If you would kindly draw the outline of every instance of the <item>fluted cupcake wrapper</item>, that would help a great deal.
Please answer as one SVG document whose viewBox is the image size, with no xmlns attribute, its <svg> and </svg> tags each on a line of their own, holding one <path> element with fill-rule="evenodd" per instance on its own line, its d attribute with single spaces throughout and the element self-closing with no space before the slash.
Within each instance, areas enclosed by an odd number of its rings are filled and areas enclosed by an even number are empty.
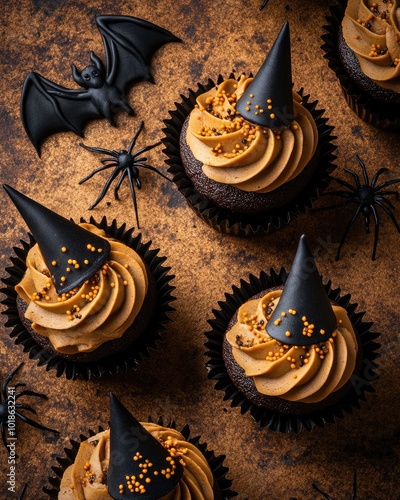
<svg viewBox="0 0 400 500">
<path fill-rule="evenodd" d="M 104 374 L 114 375 L 120 372 L 125 373 L 130 369 L 136 369 L 150 354 L 152 350 L 158 350 L 158 343 L 163 340 L 162 333 L 167 330 L 165 325 L 171 321 L 168 314 L 175 309 L 169 304 L 175 299 L 171 294 L 175 287 L 170 284 L 175 276 L 168 274 L 171 268 L 162 265 L 167 258 L 158 255 L 160 249 L 151 249 L 151 240 L 143 244 L 141 232 L 133 236 L 133 229 L 127 229 L 125 224 L 118 226 L 115 219 L 109 224 L 104 216 L 101 221 L 97 223 L 92 216 L 88 222 L 107 232 L 106 234 L 124 243 L 137 252 L 148 266 L 155 281 L 157 293 L 157 302 L 156 309 L 143 335 L 134 341 L 129 348 L 119 353 L 113 354 L 98 361 L 88 362 L 76 362 L 53 355 L 37 344 L 20 320 L 16 303 L 17 295 L 14 288 L 16 284 L 20 282 L 26 270 L 26 257 L 29 250 L 35 243 L 34 238 L 29 234 L 29 242 L 21 241 L 22 247 L 14 247 L 15 256 L 10 257 L 13 266 L 5 269 L 10 275 L 0 281 L 7 286 L 0 290 L 6 297 L 2 302 L 7 308 L 2 313 L 8 318 L 5 326 L 11 327 L 10 337 L 14 339 L 15 344 L 21 344 L 24 352 L 28 353 L 30 358 L 38 360 L 38 366 L 45 366 L 47 371 L 55 370 L 57 377 L 64 376 L 68 379 L 74 380 L 80 378 L 87 380 L 100 377 Z"/>
<path fill-rule="evenodd" d="M 345 309 L 353 325 L 357 331 L 362 347 L 363 357 L 360 372 L 353 375 L 351 388 L 340 400 L 322 409 L 300 415 L 284 414 L 256 405 L 250 401 L 246 397 L 233 383 L 227 371 L 223 357 L 223 343 L 228 324 L 241 305 L 257 294 L 270 288 L 283 285 L 286 281 L 288 274 L 282 267 L 279 273 L 272 269 L 269 274 L 262 271 L 259 277 L 250 274 L 249 282 L 241 280 L 240 287 L 232 286 L 233 293 L 225 295 L 225 301 L 218 302 L 220 310 L 213 310 L 214 318 L 208 321 L 212 329 L 206 333 L 208 340 L 205 344 L 207 350 L 206 355 L 209 359 L 206 364 L 209 371 L 208 378 L 217 382 L 214 389 L 224 391 L 224 400 L 231 400 L 231 407 L 239 407 L 242 414 L 249 411 L 255 421 L 259 423 L 261 427 L 267 427 L 272 430 L 285 433 L 293 431 L 298 434 L 303 428 L 311 432 L 315 426 L 323 428 L 328 423 L 335 423 L 336 419 L 344 417 L 346 413 L 352 413 L 354 408 L 360 408 L 360 401 L 365 401 L 367 392 L 376 392 L 371 383 L 379 378 L 375 371 L 377 367 L 375 360 L 379 355 L 377 351 L 381 345 L 374 341 L 379 337 L 379 333 L 370 331 L 373 323 L 361 321 L 366 312 L 356 312 L 357 304 L 350 302 L 352 296 L 348 294 L 341 296 L 340 288 L 332 289 L 330 280 L 324 286 L 329 298 Z"/>
<path fill-rule="evenodd" d="M 209 450 L 207 444 L 201 441 L 201 436 L 190 437 L 190 429 L 189 425 L 185 425 L 182 430 L 179 431 L 187 441 L 194 445 L 204 455 L 211 470 L 215 481 L 216 481 L 223 500 L 235 497 L 237 493 L 231 489 L 232 480 L 228 479 L 229 468 L 223 465 L 226 455 L 216 455 L 213 450 Z M 49 500 L 57 500 L 60 489 L 61 480 L 66 469 L 73 464 L 77 455 L 81 443 L 96 434 L 105 430 L 101 425 L 97 431 L 89 430 L 87 436 L 82 434 L 79 436 L 80 442 L 70 439 L 70 448 L 63 448 L 66 455 L 64 458 L 56 457 L 59 467 L 52 467 L 55 476 L 49 478 L 49 482 L 52 488 L 44 487 L 43 492 L 48 495 Z M 177 429 L 175 421 L 165 422 L 161 416 L 156 422 L 151 418 L 148 419 L 149 422 L 155 422 L 161 426 Z"/>
<path fill-rule="evenodd" d="M 364 121 L 378 128 L 390 131 L 396 131 L 400 130 L 400 122 L 399 107 L 380 102 L 361 91 L 347 73 L 340 59 L 338 44 L 339 31 L 347 5 L 347 0 L 338 0 L 337 4 L 330 7 L 330 16 L 326 16 L 327 25 L 323 26 L 325 32 L 322 36 L 323 43 L 321 47 L 325 53 L 324 56 L 327 60 L 328 64 L 339 80 L 343 94 L 350 108 Z"/>
<path fill-rule="evenodd" d="M 318 166 L 306 188 L 291 201 L 280 208 L 255 215 L 240 214 L 221 209 L 203 196 L 196 190 L 186 173 L 181 160 L 179 141 L 182 126 L 194 107 L 198 96 L 213 88 L 216 84 L 213 80 L 209 79 L 205 85 L 199 83 L 196 92 L 188 88 L 188 95 L 181 95 L 181 102 L 175 103 L 176 109 L 169 112 L 171 118 L 163 121 L 167 127 L 163 129 L 164 136 L 161 140 L 166 147 L 163 151 L 167 157 L 168 170 L 173 176 L 173 180 L 189 205 L 200 218 L 214 229 L 223 233 L 238 236 L 247 236 L 265 235 L 285 226 L 312 206 L 312 203 L 329 184 L 329 175 L 337 167 L 332 163 L 336 157 L 333 153 L 337 147 L 331 142 L 337 138 L 331 134 L 335 127 L 327 125 L 328 119 L 323 117 L 324 110 L 317 110 L 318 101 L 309 102 L 310 95 L 304 95 L 303 88 L 298 92 L 302 97 L 304 107 L 310 111 L 317 125 L 319 135 L 320 157 Z M 225 79 L 219 74 L 217 85 Z M 228 78 L 236 78 L 232 73 Z"/>
</svg>

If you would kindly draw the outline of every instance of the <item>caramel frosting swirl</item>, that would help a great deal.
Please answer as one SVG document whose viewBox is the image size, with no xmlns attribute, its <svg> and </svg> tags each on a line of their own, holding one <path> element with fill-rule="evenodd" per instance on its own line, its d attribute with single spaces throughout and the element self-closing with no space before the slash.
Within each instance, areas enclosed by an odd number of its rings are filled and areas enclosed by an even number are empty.
<svg viewBox="0 0 400 500">
<path fill-rule="evenodd" d="M 311 113 L 301 105 L 301 98 L 297 93 L 293 93 L 295 120 L 282 132 L 274 132 L 270 129 L 257 126 L 245 120 L 236 110 L 236 103 L 253 79 L 242 75 L 239 80 L 229 79 L 207 92 L 197 97 L 196 106 L 190 114 L 186 140 L 195 158 L 203 163 L 203 173 L 213 181 L 234 186 L 242 191 L 264 193 L 270 192 L 299 175 L 313 156 L 318 142 L 318 131 Z M 268 102 L 262 110 L 256 112 L 268 112 Z"/>
<path fill-rule="evenodd" d="M 73 465 L 69 466 L 64 473 L 60 487 L 59 499 L 68 500 L 112 500 L 107 489 L 107 474 L 110 462 L 110 431 L 106 430 L 81 443 L 77 456 Z M 174 429 L 163 427 L 154 423 L 145 423 L 140 423 L 168 450 L 173 449 L 174 456 L 178 456 L 183 466 L 183 474 L 178 484 L 166 495 L 160 500 L 208 500 L 214 498 L 213 487 L 213 475 L 203 454 L 192 444 L 185 440 L 181 433 Z M 141 492 L 136 495 L 132 493 L 132 499 L 142 497 Z"/>
<path fill-rule="evenodd" d="M 50 340 L 55 350 L 65 354 L 73 354 L 92 351 L 105 342 L 121 337 L 124 332 L 133 322 L 141 308 L 147 291 L 148 283 L 145 265 L 140 257 L 135 251 L 119 241 L 107 237 L 104 231 L 90 224 L 79 224 L 89 231 L 107 239 L 111 245 L 111 250 L 106 264 L 89 280 L 69 292 L 58 295 L 50 277 L 51 276 L 37 244 L 29 250 L 26 260 L 27 270 L 22 280 L 15 288 L 17 293 L 28 305 L 25 316 L 32 324 L 33 329 Z"/>
<path fill-rule="evenodd" d="M 393 0 L 389 1 L 379 0 L 373 2 L 369 0 L 349 0 L 342 24 L 344 38 L 347 44 L 355 53 L 363 73 L 380 86 L 400 93 L 400 0 Z"/>
<path fill-rule="evenodd" d="M 238 321 L 226 335 L 227 340 L 232 347 L 232 352 L 235 360 L 248 377 L 252 377 L 256 388 L 259 393 L 269 396 L 278 396 L 286 400 L 307 403 L 319 402 L 342 387 L 349 379 L 354 371 L 358 347 L 355 333 L 345 309 L 336 305 L 332 306 L 337 319 L 338 326 L 329 339 L 324 343 L 305 347 L 284 345 L 270 337 L 267 332 L 269 319 L 279 300 L 283 290 L 277 290 L 268 293 L 260 299 L 251 300 L 242 305 L 238 312 Z"/>
</svg>

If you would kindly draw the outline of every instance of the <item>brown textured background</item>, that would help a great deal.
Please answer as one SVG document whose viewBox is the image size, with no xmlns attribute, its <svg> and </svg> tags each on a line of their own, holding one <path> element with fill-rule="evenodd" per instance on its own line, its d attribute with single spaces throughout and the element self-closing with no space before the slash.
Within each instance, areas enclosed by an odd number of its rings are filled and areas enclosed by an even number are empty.
<svg viewBox="0 0 400 500">
<path fill-rule="evenodd" d="M 350 499 L 353 470 L 357 469 L 359 499 L 395 499 L 399 494 L 399 344 L 399 236 L 387 216 L 383 214 L 377 261 L 371 262 L 372 235 L 366 236 L 361 217 L 356 223 L 345 244 L 340 262 L 335 262 L 335 250 L 352 208 L 306 214 L 276 234 L 251 241 L 220 235 L 201 222 L 187 206 L 177 188 L 152 172 L 141 172 L 143 188 L 137 195 L 144 240 L 152 239 L 176 274 L 175 309 L 164 343 L 135 373 L 100 380 L 71 382 L 35 365 L 9 337 L 2 318 L 0 334 L 0 368 L 1 380 L 24 359 L 24 369 L 15 381 L 25 381 L 30 389 L 49 394 L 49 402 L 24 397 L 38 412 L 37 420 L 60 431 L 59 438 L 19 423 L 17 486 L 29 482 L 27 499 L 44 498 L 42 491 L 57 456 L 61 456 L 69 438 L 108 422 L 108 392 L 114 391 L 139 419 L 162 415 L 183 426 L 186 422 L 219 454 L 224 454 L 239 499 L 304 499 L 321 498 L 310 486 L 315 482 L 337 499 Z M 336 129 L 339 166 L 357 169 L 354 153 L 360 154 L 373 174 L 381 166 L 389 168 L 388 178 L 400 177 L 398 136 L 376 130 L 363 123 L 347 107 L 336 79 L 322 56 L 320 36 L 330 2 L 323 0 L 270 0 L 270 5 L 260 13 L 258 0 L 176 0 L 125 1 L 121 0 L 40 0 L 13 2 L 0 0 L 1 39 L 0 144 L 0 179 L 67 217 L 90 216 L 87 208 L 104 183 L 105 176 L 98 175 L 81 187 L 77 182 L 98 165 L 99 158 L 77 146 L 80 139 L 72 133 L 53 135 L 43 146 L 42 160 L 38 158 L 22 127 L 19 112 L 20 93 L 25 74 L 34 69 L 53 81 L 74 87 L 69 67 L 73 61 L 81 68 L 87 65 L 90 49 L 103 56 L 101 37 L 95 26 L 96 14 L 123 14 L 144 18 L 173 31 L 184 43 L 163 46 L 151 63 L 156 84 L 140 83 L 131 88 L 129 97 L 137 116 L 118 115 L 118 128 L 112 129 L 104 119 L 90 124 L 86 129 L 85 144 L 112 149 L 127 145 L 141 118 L 146 122 L 138 147 L 160 139 L 164 120 L 186 89 L 221 73 L 257 71 L 285 19 L 289 19 L 292 36 L 293 72 L 295 87 L 303 86 L 321 104 Z M 211 312 L 238 281 L 269 267 L 290 266 L 299 237 L 305 231 L 322 274 L 351 295 L 382 335 L 379 380 L 374 384 L 376 389 L 359 411 L 324 429 L 298 435 L 280 435 L 261 428 L 222 399 L 222 393 L 213 391 L 213 383 L 207 380 L 203 344 Z M 0 191 L 0 243 L 1 275 L 5 276 L 11 250 L 26 234 L 26 227 L 4 192 Z M 125 183 L 121 190 L 122 201 L 114 202 L 112 193 L 91 213 L 98 219 L 105 215 L 134 226 L 135 222 L 128 187 Z M 0 445 L 0 498 L 15 498 L 6 490 L 7 454 Z M 160 147 L 148 154 L 152 164 L 165 169 L 163 154 Z M 340 167 L 336 175 L 347 178 Z"/>
</svg>

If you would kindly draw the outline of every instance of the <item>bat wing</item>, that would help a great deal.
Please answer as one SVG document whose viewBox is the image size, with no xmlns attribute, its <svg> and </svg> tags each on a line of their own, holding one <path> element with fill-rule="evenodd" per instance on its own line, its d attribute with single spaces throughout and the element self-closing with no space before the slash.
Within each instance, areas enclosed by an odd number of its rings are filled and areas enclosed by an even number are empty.
<svg viewBox="0 0 400 500">
<path fill-rule="evenodd" d="M 116 86 L 124 95 L 128 86 L 138 81 L 145 80 L 152 80 L 150 65 L 153 53 L 167 43 L 182 41 L 169 31 L 147 21 L 129 16 L 98 16 L 95 21 L 103 38 L 107 59 L 107 83 Z"/>
<path fill-rule="evenodd" d="M 21 99 L 21 118 L 27 134 L 40 157 L 40 145 L 47 137 L 58 132 L 72 131 L 82 137 L 85 124 L 90 120 L 101 117 L 101 115 L 89 98 L 85 90 L 72 90 L 58 85 L 33 72 L 28 74 L 24 82 Z"/>
</svg>

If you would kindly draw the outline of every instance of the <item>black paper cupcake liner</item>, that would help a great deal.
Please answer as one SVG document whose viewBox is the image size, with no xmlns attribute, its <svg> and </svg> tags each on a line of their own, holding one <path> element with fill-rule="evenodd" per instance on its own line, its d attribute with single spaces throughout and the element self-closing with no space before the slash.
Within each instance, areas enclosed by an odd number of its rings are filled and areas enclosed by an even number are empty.
<svg viewBox="0 0 400 500">
<path fill-rule="evenodd" d="M 337 138 L 331 134 L 335 127 L 327 125 L 328 119 L 323 117 L 325 110 L 317 110 L 318 101 L 309 102 L 310 95 L 304 95 L 303 88 L 298 92 L 302 97 L 304 106 L 312 115 L 316 123 L 319 134 L 320 158 L 318 167 L 304 190 L 292 200 L 280 208 L 255 215 L 240 214 L 221 209 L 198 192 L 187 175 L 183 166 L 180 154 L 179 138 L 183 124 L 195 105 L 197 96 L 211 89 L 216 85 L 210 78 L 205 85 L 199 83 L 196 92 L 188 88 L 188 96 L 180 95 L 182 102 L 175 103 L 176 109 L 169 112 L 171 118 L 163 121 L 166 126 L 163 130 L 164 136 L 161 140 L 166 147 L 163 151 L 167 157 L 168 172 L 173 175 L 173 180 L 189 205 L 200 218 L 214 229 L 223 233 L 238 236 L 249 236 L 264 235 L 285 226 L 312 206 L 312 203 L 329 184 L 329 175 L 337 167 L 332 162 L 337 158 L 333 153 L 337 147 L 331 142 Z M 219 74 L 217 85 L 225 79 Z M 233 74 L 229 78 L 235 78 Z"/>
<path fill-rule="evenodd" d="M 345 309 L 358 334 L 363 353 L 362 365 L 358 375 L 353 375 L 351 388 L 340 400 L 324 408 L 301 415 L 282 414 L 254 404 L 235 386 L 228 374 L 223 357 L 223 343 L 228 324 L 241 305 L 247 301 L 253 296 L 267 289 L 283 285 L 286 281 L 288 274 L 282 267 L 278 274 L 273 268 L 268 275 L 263 270 L 258 277 L 250 274 L 249 281 L 240 280 L 240 287 L 232 286 L 233 293 L 225 295 L 225 301 L 218 302 L 220 310 L 213 310 L 214 318 L 208 321 L 213 330 L 206 332 L 208 340 L 205 344 L 207 350 L 206 355 L 209 359 L 206 364 L 209 371 L 208 378 L 217 382 L 214 389 L 224 391 L 224 400 L 231 400 L 231 407 L 239 407 L 242 414 L 249 411 L 255 421 L 259 423 L 261 427 L 267 427 L 274 431 L 299 433 L 303 428 L 311 432 L 315 426 L 323 428 L 329 423 L 335 423 L 336 419 L 345 417 L 345 413 L 352 413 L 354 408 L 360 408 L 360 401 L 365 401 L 367 392 L 376 392 L 371 383 L 379 378 L 375 371 L 378 366 L 374 361 L 380 355 L 376 352 L 381 345 L 374 341 L 379 337 L 380 333 L 369 331 L 374 323 L 361 321 L 366 312 L 356 312 L 357 304 L 351 303 L 351 294 L 342 295 L 340 288 L 332 289 L 330 280 L 324 286 L 329 298 Z"/>
<path fill-rule="evenodd" d="M 321 47 L 325 53 L 324 56 L 328 61 L 328 65 L 336 75 L 340 83 L 343 94 L 350 108 L 364 121 L 378 128 L 390 131 L 400 131 L 400 106 L 381 102 L 368 95 L 360 89 L 346 71 L 340 59 L 338 42 L 339 32 L 347 5 L 347 0 L 338 0 L 337 4 L 330 8 L 330 16 L 326 16 L 327 25 L 323 26 L 325 32 L 322 36 L 323 44 Z"/>
<path fill-rule="evenodd" d="M 207 444 L 201 441 L 201 436 L 190 437 L 190 428 L 186 424 L 180 432 L 187 441 L 194 445 L 205 457 L 215 480 L 221 493 L 221 497 L 225 500 L 237 496 L 237 493 L 231 490 L 232 480 L 228 479 L 229 468 L 223 465 L 226 455 L 215 455 L 214 450 L 209 450 Z M 57 500 L 60 489 L 61 480 L 66 469 L 74 463 L 76 457 L 81 443 L 96 434 L 105 430 L 103 427 L 99 427 L 98 431 L 88 430 L 89 437 L 82 434 L 79 436 L 80 442 L 70 439 L 70 448 L 63 448 L 66 455 L 64 458 L 56 457 L 59 467 L 52 467 L 55 476 L 49 478 L 49 482 L 53 488 L 44 487 L 43 492 L 48 495 L 49 500 Z M 161 426 L 177 429 L 175 422 L 170 420 L 167 424 L 161 416 L 156 423 Z M 148 422 L 155 422 L 150 417 Z"/>
<path fill-rule="evenodd" d="M 133 229 L 127 229 L 125 224 L 119 227 L 114 219 L 109 225 L 105 216 L 98 224 L 91 216 L 89 222 L 106 232 L 106 234 L 124 243 L 137 252 L 148 266 L 156 284 L 157 298 L 156 310 L 152 317 L 144 333 L 122 352 L 113 354 L 98 361 L 88 362 L 76 362 L 53 355 L 39 346 L 21 322 L 16 303 L 17 296 L 14 286 L 20 282 L 26 270 L 26 256 L 29 250 L 35 243 L 33 236 L 29 234 L 29 242 L 21 241 L 22 247 L 14 247 L 15 256 L 10 257 L 13 266 L 5 269 L 10 275 L 1 281 L 7 286 L 0 290 L 7 297 L 1 302 L 8 308 L 1 313 L 8 318 L 4 326 L 11 327 L 10 337 L 14 339 L 15 344 L 21 344 L 24 352 L 28 353 L 30 358 L 38 360 L 37 366 L 45 366 L 47 371 L 55 370 L 57 377 L 64 376 L 68 379 L 74 380 L 81 378 L 87 381 L 93 377 L 98 378 L 105 374 L 114 375 L 120 372 L 125 373 L 130 369 L 134 369 L 150 356 L 152 350 L 158 350 L 158 343 L 163 340 L 162 334 L 166 329 L 166 324 L 170 322 L 168 313 L 175 310 L 170 304 L 175 298 L 171 294 L 175 287 L 170 284 L 175 276 L 167 274 L 171 268 L 162 265 L 167 258 L 158 255 L 160 249 L 151 249 L 151 240 L 143 244 L 141 232 L 133 236 Z"/>
</svg>

